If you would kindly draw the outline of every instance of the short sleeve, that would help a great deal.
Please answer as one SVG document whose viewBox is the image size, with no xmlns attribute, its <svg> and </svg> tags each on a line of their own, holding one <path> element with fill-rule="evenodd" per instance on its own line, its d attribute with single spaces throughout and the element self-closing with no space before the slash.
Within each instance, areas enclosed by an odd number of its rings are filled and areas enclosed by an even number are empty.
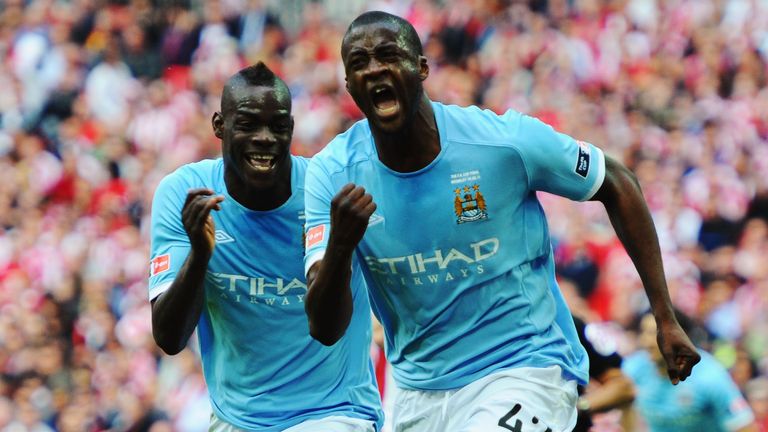
<svg viewBox="0 0 768 432">
<path fill-rule="evenodd" d="M 306 219 L 305 230 L 305 275 L 314 263 L 321 260 L 326 249 L 330 233 L 330 210 L 331 202 L 335 193 L 331 179 L 319 158 L 315 157 L 310 161 L 305 180 L 305 215 Z"/>
<path fill-rule="evenodd" d="M 155 191 L 152 204 L 150 234 L 151 238 L 149 280 L 149 299 L 152 300 L 168 289 L 189 253 L 190 243 L 181 221 L 181 213 L 187 190 L 177 179 L 173 173 L 162 180 Z"/>
<path fill-rule="evenodd" d="M 735 431 L 740 429 L 748 425 L 754 421 L 754 416 L 748 404 L 726 370 L 718 363 L 716 368 L 711 368 L 707 372 L 708 376 L 711 380 L 708 390 L 711 405 L 718 421 L 726 430 Z M 717 362 L 713 359 L 713 363 Z"/>
<path fill-rule="evenodd" d="M 567 135 L 557 132 L 550 126 L 532 117 L 522 115 L 517 136 L 520 142 L 518 148 L 525 165 L 531 189 L 551 193 L 579 201 L 587 200 L 595 194 L 602 184 L 605 176 L 605 158 L 603 152 L 592 144 L 582 141 L 578 141 Z"/>
</svg>

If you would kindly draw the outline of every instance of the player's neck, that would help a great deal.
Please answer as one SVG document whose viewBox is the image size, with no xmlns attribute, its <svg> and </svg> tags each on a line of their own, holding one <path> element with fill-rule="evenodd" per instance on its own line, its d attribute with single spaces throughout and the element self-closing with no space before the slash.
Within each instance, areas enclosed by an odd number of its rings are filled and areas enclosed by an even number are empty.
<svg viewBox="0 0 768 432">
<path fill-rule="evenodd" d="M 413 121 L 400 132 L 395 134 L 388 134 L 372 129 L 379 159 L 384 165 L 397 172 L 412 172 L 417 171 L 427 166 L 437 157 L 441 150 L 439 133 L 436 122 L 433 108 L 428 97 L 423 94 Z"/>
<path fill-rule="evenodd" d="M 225 170 L 225 183 L 229 195 L 241 205 L 251 210 L 258 211 L 267 211 L 276 209 L 285 203 L 292 196 L 291 183 L 291 169 L 292 161 L 289 160 L 284 168 L 284 172 L 279 175 L 275 182 L 268 186 L 262 187 L 249 186 L 239 179 L 236 175 Z"/>
</svg>

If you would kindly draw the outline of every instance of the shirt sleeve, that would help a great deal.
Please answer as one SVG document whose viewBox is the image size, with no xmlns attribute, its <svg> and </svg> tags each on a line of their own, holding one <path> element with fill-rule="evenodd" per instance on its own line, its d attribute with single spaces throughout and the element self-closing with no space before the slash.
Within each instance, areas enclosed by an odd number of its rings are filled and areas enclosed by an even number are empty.
<svg viewBox="0 0 768 432">
<path fill-rule="evenodd" d="M 331 202 L 335 193 L 331 178 L 316 156 L 310 161 L 305 180 L 305 215 L 306 219 L 305 230 L 305 254 L 304 261 L 306 274 L 313 264 L 321 260 L 327 247 L 330 231 L 330 210 Z"/>
<path fill-rule="evenodd" d="M 726 430 L 735 431 L 748 425 L 754 421 L 754 416 L 747 402 L 725 368 L 716 363 L 716 367 L 709 368 L 707 373 L 711 381 L 708 391 L 711 405 L 718 421 Z"/>
<path fill-rule="evenodd" d="M 605 175 L 605 159 L 602 150 L 587 142 L 576 140 L 569 136 L 555 131 L 552 127 L 530 116 L 521 116 L 518 134 L 520 141 L 518 147 L 525 166 L 532 190 L 548 192 L 574 200 L 585 201 L 592 197 L 602 185 Z"/>
<path fill-rule="evenodd" d="M 154 299 L 169 288 L 190 251 L 190 243 L 181 221 L 181 212 L 187 191 L 185 187 L 171 174 L 162 180 L 155 191 L 152 204 L 150 234 L 151 238 L 149 280 L 149 301 Z"/>
</svg>

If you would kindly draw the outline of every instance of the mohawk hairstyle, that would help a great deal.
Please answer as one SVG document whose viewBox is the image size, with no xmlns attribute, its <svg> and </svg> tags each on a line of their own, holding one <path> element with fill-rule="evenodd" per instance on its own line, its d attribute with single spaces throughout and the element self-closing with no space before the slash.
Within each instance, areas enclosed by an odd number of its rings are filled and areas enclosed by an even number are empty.
<svg viewBox="0 0 768 432">
<path fill-rule="evenodd" d="M 238 76 L 249 85 L 254 86 L 271 86 L 279 79 L 263 62 L 259 61 L 258 63 L 247 67 L 239 71 L 235 76 Z"/>
<path fill-rule="evenodd" d="M 289 107 L 291 102 L 290 97 L 290 91 L 286 83 L 264 64 L 260 61 L 257 63 L 247 67 L 234 74 L 227 80 L 222 93 L 221 103 L 222 111 L 226 111 L 231 108 L 231 104 L 233 103 L 234 89 L 241 86 L 258 87 L 273 87 L 281 93 L 287 96 Z"/>
<path fill-rule="evenodd" d="M 347 30 L 344 37 L 345 38 L 357 27 L 371 24 L 388 23 L 396 25 L 404 36 L 408 44 L 413 50 L 416 55 L 423 55 L 423 50 L 422 43 L 418 34 L 412 24 L 404 18 L 382 11 L 369 11 L 360 15 L 352 21 Z"/>
</svg>

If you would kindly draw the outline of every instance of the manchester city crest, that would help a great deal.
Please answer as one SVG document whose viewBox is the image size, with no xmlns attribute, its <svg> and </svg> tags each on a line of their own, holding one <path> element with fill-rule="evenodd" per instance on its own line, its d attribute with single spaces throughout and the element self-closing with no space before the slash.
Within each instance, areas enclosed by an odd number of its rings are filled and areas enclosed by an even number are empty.
<svg viewBox="0 0 768 432">
<path fill-rule="evenodd" d="M 471 186 L 467 185 L 462 188 L 456 188 L 454 191 L 455 195 L 454 208 L 458 224 L 486 219 L 488 216 L 486 202 L 484 197 L 480 191 L 478 183 Z"/>
</svg>

